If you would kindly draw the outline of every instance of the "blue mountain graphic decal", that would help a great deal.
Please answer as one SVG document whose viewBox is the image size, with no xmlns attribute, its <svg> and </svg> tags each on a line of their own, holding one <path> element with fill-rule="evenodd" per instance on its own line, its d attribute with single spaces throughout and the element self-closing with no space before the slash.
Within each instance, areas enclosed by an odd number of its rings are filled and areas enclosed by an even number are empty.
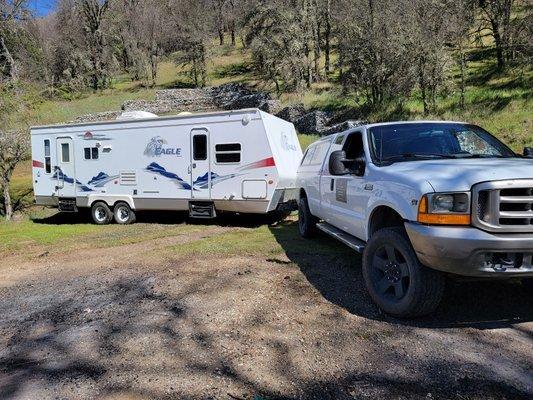
<svg viewBox="0 0 533 400">
<path fill-rule="evenodd" d="M 175 181 L 180 187 L 187 190 L 191 190 L 191 186 L 176 174 L 168 171 L 165 168 L 154 162 L 152 162 L 147 166 L 146 170 L 155 173 L 159 174 L 165 177 Z"/>
<path fill-rule="evenodd" d="M 108 174 L 107 174 L 103 172 L 99 172 L 98 174 L 91 179 L 88 183 L 89 184 L 93 184 L 98 182 L 109 177 Z"/>
</svg>

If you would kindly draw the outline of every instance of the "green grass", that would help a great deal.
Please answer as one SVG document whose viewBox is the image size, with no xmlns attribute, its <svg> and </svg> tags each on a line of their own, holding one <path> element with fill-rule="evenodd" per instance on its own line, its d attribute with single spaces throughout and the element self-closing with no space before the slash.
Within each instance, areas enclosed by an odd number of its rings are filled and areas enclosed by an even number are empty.
<svg viewBox="0 0 533 400">
<path fill-rule="evenodd" d="M 275 257 L 287 253 L 294 253 L 310 255 L 321 254 L 342 255 L 346 253 L 346 248 L 341 244 L 336 245 L 333 240 L 325 240 L 318 243 L 313 243 L 313 247 L 309 248 L 309 242 L 301 237 L 297 232 L 297 225 L 294 221 L 286 220 L 272 226 L 263 225 L 256 228 L 241 229 L 200 239 L 184 246 L 180 245 L 168 248 L 173 255 L 206 255 L 229 256 L 233 255 Z"/>
<path fill-rule="evenodd" d="M 77 216 L 67 215 L 59 216 L 49 211 L 35 211 L 29 216 L 25 217 L 21 220 L 11 223 L 0 220 L 0 254 L 20 250 L 29 246 L 46 245 L 50 250 L 61 249 L 104 248 L 140 242 L 159 238 L 183 235 L 201 231 L 201 226 L 178 223 L 172 225 L 153 223 L 140 223 L 133 225 L 112 225 L 101 226 L 90 223 L 88 217 L 84 219 Z"/>
</svg>

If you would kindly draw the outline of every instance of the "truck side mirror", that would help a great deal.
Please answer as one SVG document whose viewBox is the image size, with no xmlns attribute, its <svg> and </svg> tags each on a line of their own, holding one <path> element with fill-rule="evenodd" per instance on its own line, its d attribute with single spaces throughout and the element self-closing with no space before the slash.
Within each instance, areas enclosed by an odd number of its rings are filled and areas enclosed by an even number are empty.
<svg viewBox="0 0 533 400">
<path fill-rule="evenodd" d="M 346 155 L 345 151 L 341 150 L 337 150 L 330 154 L 329 163 L 329 170 L 332 175 L 346 175 L 350 173 L 350 172 L 346 167 L 343 161 L 347 160 L 346 159 Z"/>
<path fill-rule="evenodd" d="M 524 147 L 523 154 L 524 157 L 529 158 L 533 158 L 533 147 Z"/>
</svg>

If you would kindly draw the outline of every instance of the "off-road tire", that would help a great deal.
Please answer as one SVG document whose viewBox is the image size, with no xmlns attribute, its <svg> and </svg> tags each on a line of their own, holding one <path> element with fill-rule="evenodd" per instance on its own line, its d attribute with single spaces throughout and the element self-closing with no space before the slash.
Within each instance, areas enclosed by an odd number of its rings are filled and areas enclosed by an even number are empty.
<svg viewBox="0 0 533 400">
<path fill-rule="evenodd" d="M 126 202 L 119 202 L 115 204 L 113 213 L 114 219 L 117 224 L 121 224 L 123 225 L 135 223 L 136 219 L 135 213 Z"/>
<path fill-rule="evenodd" d="M 298 216 L 298 222 L 299 232 L 302 237 L 307 238 L 313 237 L 317 231 L 316 224 L 319 220 L 311 214 L 306 196 L 299 199 Z"/>
<path fill-rule="evenodd" d="M 399 318 L 411 318 L 430 314 L 435 310 L 441 301 L 444 293 L 445 279 L 442 274 L 423 265 L 418 260 L 405 231 L 402 227 L 383 228 L 374 233 L 366 245 L 363 255 L 363 276 L 368 293 L 375 303 L 386 313 Z M 403 292 L 403 296 L 397 296 Z"/>
<path fill-rule="evenodd" d="M 98 201 L 93 204 L 91 208 L 91 216 L 94 223 L 98 225 L 105 225 L 110 223 L 113 218 L 113 214 L 106 203 L 101 201 Z"/>
</svg>

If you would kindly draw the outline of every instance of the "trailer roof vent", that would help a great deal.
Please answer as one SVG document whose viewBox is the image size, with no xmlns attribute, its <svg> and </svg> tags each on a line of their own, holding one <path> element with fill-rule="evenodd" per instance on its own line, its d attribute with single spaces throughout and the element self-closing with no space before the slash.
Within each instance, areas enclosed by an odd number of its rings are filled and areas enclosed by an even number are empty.
<svg viewBox="0 0 533 400">
<path fill-rule="evenodd" d="M 133 186 L 137 185 L 137 180 L 136 173 L 137 172 L 129 170 L 131 171 L 120 171 L 119 178 L 120 185 L 125 186 Z"/>
</svg>

